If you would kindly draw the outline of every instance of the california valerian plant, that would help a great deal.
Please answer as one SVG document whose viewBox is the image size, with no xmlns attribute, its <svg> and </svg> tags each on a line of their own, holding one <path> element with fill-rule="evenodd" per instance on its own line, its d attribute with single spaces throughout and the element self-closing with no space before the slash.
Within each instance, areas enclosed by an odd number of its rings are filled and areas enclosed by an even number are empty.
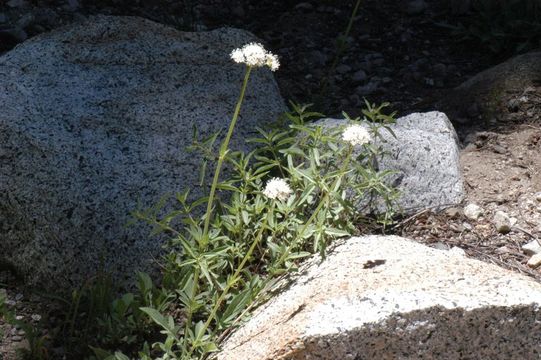
<svg viewBox="0 0 541 360">
<path fill-rule="evenodd" d="M 156 211 L 141 211 L 135 215 L 174 235 L 169 244 L 171 250 L 165 262 L 163 285 L 175 290 L 177 305 L 183 309 L 183 318 L 178 322 L 170 315 L 151 307 L 141 308 L 161 328 L 165 340 L 154 343 L 153 348 L 160 353 L 160 359 L 184 359 L 201 358 L 219 349 L 220 334 L 243 321 L 250 305 L 263 298 L 279 276 L 296 268 L 299 260 L 315 252 L 324 256 L 328 244 L 334 239 L 356 233 L 367 214 L 358 211 L 358 206 L 370 195 L 377 194 L 384 204 L 390 205 L 396 193 L 382 182 L 387 173 L 375 171 L 374 161 L 382 152 L 375 144 L 381 130 L 393 122 L 393 117 L 382 113 L 383 108 L 367 104 L 363 119 L 348 119 L 347 127 L 324 127 L 310 122 L 323 115 L 308 111 L 308 107 L 295 105 L 282 121 L 282 126 L 270 130 L 258 129 L 259 135 L 250 141 L 256 149 L 248 153 L 230 150 L 229 146 L 248 85 L 251 72 L 256 68 L 267 67 L 274 71 L 279 67 L 278 59 L 258 44 L 252 43 L 233 51 L 231 56 L 234 61 L 246 65 L 246 72 L 238 101 L 226 135 L 219 148 L 218 157 L 207 150 L 204 155 L 216 164 L 208 196 L 191 201 L 189 191 L 177 195 L 178 207 L 171 215 L 158 217 Z M 196 141 L 193 148 L 207 149 L 218 137 L 213 136 L 205 140 L 207 147 Z M 174 218 L 182 219 L 181 229 L 173 229 Z M 221 171 L 224 166 L 229 167 L 226 179 L 222 178 Z"/>
</svg>

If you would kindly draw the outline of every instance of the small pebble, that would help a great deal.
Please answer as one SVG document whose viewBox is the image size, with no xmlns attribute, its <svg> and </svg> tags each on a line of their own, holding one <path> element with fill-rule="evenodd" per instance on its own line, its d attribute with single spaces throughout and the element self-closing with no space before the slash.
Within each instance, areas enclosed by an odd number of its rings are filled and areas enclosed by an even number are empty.
<svg viewBox="0 0 541 360">
<path fill-rule="evenodd" d="M 502 246 L 498 248 L 495 251 L 495 253 L 500 254 L 510 253 L 512 251 L 506 246 Z"/>
<path fill-rule="evenodd" d="M 460 209 L 455 207 L 453 207 L 445 209 L 444 213 L 449 217 L 453 219 L 457 218 L 461 215 L 461 211 Z"/>
<path fill-rule="evenodd" d="M 21 7 L 27 4 L 25 2 L 24 0 L 9 0 L 7 3 L 8 6 L 14 8 Z"/>
<path fill-rule="evenodd" d="M 478 220 L 479 218 L 483 213 L 483 209 L 476 204 L 472 203 L 469 203 L 464 209 L 464 214 L 468 219 L 473 220 Z"/>
<path fill-rule="evenodd" d="M 427 8 L 427 3 L 423 0 L 413 0 L 408 3 L 406 7 L 406 13 L 410 14 L 411 15 L 415 15 L 423 13 Z"/>
<path fill-rule="evenodd" d="M 356 71 L 352 76 L 352 81 L 356 82 L 354 83 L 359 83 L 363 82 L 367 79 L 367 75 L 365 71 L 361 69 L 361 70 Z"/>
<path fill-rule="evenodd" d="M 541 264 L 541 254 L 535 254 L 528 260 L 527 265 L 532 268 L 536 268 L 540 266 Z"/>
<path fill-rule="evenodd" d="M 511 220 L 507 214 L 505 212 L 501 211 L 497 211 L 495 214 L 493 219 L 494 225 L 499 233 L 505 234 L 510 232 L 512 224 L 511 225 Z"/>
<path fill-rule="evenodd" d="M 540 243 L 537 240 L 533 240 L 526 244 L 521 247 L 523 252 L 528 255 L 534 255 L 540 253 L 541 253 L 541 247 Z"/>
<path fill-rule="evenodd" d="M 341 74 L 345 74 L 350 72 L 352 70 L 350 66 L 345 64 L 342 64 L 336 67 L 336 69 L 337 73 Z"/>
</svg>

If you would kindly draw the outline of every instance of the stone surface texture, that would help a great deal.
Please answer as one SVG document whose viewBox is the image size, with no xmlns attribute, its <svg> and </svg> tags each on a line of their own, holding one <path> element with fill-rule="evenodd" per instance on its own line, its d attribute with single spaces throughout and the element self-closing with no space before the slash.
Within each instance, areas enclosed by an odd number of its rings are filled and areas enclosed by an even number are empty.
<svg viewBox="0 0 541 360">
<path fill-rule="evenodd" d="M 253 317 L 226 340 L 217 359 L 256 359 L 260 360 L 301 359 L 535 359 L 541 352 L 541 285 L 531 279 L 490 264 L 471 259 L 448 251 L 430 248 L 410 240 L 394 236 L 367 236 L 340 241 L 323 262 L 317 257 L 309 260 L 292 280 L 292 284 L 284 287 L 280 293 L 256 311 Z"/>
<path fill-rule="evenodd" d="M 471 220 L 476 221 L 483 215 L 483 209 L 479 206 L 477 204 L 471 203 L 464 207 L 464 214 L 467 218 Z"/>
<path fill-rule="evenodd" d="M 529 103 L 528 98 L 539 98 L 538 84 L 541 73 L 541 52 L 537 51 L 517 56 L 480 73 L 463 83 L 452 91 L 436 105 L 437 109 L 446 112 L 453 122 L 468 123 L 477 123 L 479 117 L 488 120 L 500 117 L 501 112 L 506 112 L 510 106 L 509 101 L 511 95 L 512 101 Z M 530 118 L 539 115 L 539 111 L 534 110 Z"/>
<path fill-rule="evenodd" d="M 401 193 L 398 204 L 406 214 L 430 207 L 436 209 L 460 203 L 464 197 L 463 181 L 459 161 L 459 152 L 456 133 L 446 115 L 440 112 L 429 112 L 425 113 L 415 113 L 397 119 L 395 124 L 391 126 L 396 138 L 384 129 L 379 130 L 384 140 L 378 140 L 375 145 L 382 145 L 385 155 L 377 161 L 379 170 L 393 170 L 397 173 L 388 177 L 388 183 L 396 187 Z M 338 126 L 347 124 L 346 120 L 336 119 L 325 119 L 317 123 L 326 126 Z"/>
<path fill-rule="evenodd" d="M 232 49 L 257 39 L 246 31 L 227 28 L 197 33 L 181 32 L 140 18 L 99 16 L 35 37 L 0 57 L 0 234 L 0 261 L 8 261 L 33 284 L 48 287 L 75 283 L 79 284 L 103 265 L 106 270 L 131 275 L 136 270 L 148 269 L 150 260 L 159 253 L 162 244 L 158 238 L 149 236 L 150 228 L 143 224 L 125 227 L 139 201 L 146 208 L 153 205 L 164 195 L 189 188 L 197 192 L 200 158 L 185 150 L 193 138 L 193 127 L 197 126 L 201 138 L 219 130 L 225 135 L 239 93 L 245 68 L 229 59 Z M 258 69 L 252 73 L 245 101 L 232 144 L 233 149 L 245 146 L 245 139 L 255 134 L 255 127 L 272 123 L 285 107 L 272 74 L 268 69 Z"/>
</svg>

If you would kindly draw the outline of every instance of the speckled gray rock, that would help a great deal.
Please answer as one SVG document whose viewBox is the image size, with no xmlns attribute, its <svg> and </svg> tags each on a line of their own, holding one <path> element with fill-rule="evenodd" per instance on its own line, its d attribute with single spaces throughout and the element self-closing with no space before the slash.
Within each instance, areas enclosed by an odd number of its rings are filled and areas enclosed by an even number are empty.
<svg viewBox="0 0 541 360">
<path fill-rule="evenodd" d="M 257 39 L 243 30 L 225 29 L 199 33 L 185 33 L 139 18 L 102 16 L 35 37 L 0 58 L 0 234 L 0 260 L 10 262 L 33 284 L 48 287 L 81 284 L 81 280 L 93 274 L 101 263 L 113 273 L 131 276 L 136 269 L 148 269 L 150 260 L 159 254 L 160 240 L 149 235 L 149 227 L 142 224 L 124 227 L 139 200 L 146 208 L 156 203 L 161 196 L 188 188 L 196 191 L 200 159 L 184 149 L 192 142 L 193 125 L 197 126 L 202 137 L 227 127 L 242 83 L 244 68 L 228 59 L 232 48 Z M 254 72 L 232 145 L 235 149 L 244 146 L 246 138 L 253 135 L 255 126 L 262 126 L 274 120 L 285 108 L 277 86 L 270 71 L 261 69 Z"/>
<path fill-rule="evenodd" d="M 307 262 L 293 280 L 292 284 L 256 311 L 253 317 L 226 340 L 217 358 L 221 360 L 232 359 L 323 359 L 535 359 L 541 352 L 541 285 L 529 278 L 493 265 L 454 254 L 448 251 L 433 249 L 400 237 L 369 236 L 342 241 L 322 263 L 318 257 Z"/>
<path fill-rule="evenodd" d="M 475 124 L 480 122 L 479 117 L 488 120 L 495 118 L 508 118 L 502 114 L 515 111 L 510 109 L 516 107 L 522 102 L 526 104 L 534 104 L 528 114 L 528 119 L 539 119 L 540 113 L 535 105 L 535 100 L 527 100 L 538 98 L 540 93 L 538 81 L 541 75 L 541 50 L 516 56 L 502 63 L 481 72 L 447 93 L 445 97 L 436 104 L 436 108 L 447 113 L 453 122 Z M 519 122 L 523 122 L 522 117 Z"/>
<path fill-rule="evenodd" d="M 447 206 L 460 203 L 464 196 L 463 181 L 460 169 L 458 144 L 455 130 L 445 114 L 438 112 L 428 112 L 426 113 L 415 113 L 397 119 L 396 123 L 391 127 L 397 138 L 394 138 L 388 131 L 380 130 L 384 140 L 377 143 L 382 145 L 386 154 L 378 162 L 378 170 L 392 170 L 398 172 L 388 178 L 388 182 L 393 185 L 402 192 L 398 202 L 406 214 L 430 207 L 437 209 Z M 337 126 L 346 124 L 345 120 L 333 119 L 326 119 L 317 123 L 326 126 Z"/>
</svg>

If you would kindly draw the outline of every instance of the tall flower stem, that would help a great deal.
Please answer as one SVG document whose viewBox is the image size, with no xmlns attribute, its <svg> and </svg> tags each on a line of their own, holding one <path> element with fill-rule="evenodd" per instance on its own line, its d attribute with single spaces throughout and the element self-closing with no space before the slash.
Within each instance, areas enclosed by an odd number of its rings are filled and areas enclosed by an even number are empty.
<svg viewBox="0 0 541 360">
<path fill-rule="evenodd" d="M 259 243 L 262 237 L 263 233 L 267 226 L 269 217 L 273 216 L 275 204 L 275 200 L 273 200 L 271 207 L 267 213 L 258 232 L 249 249 L 245 255 L 232 276 L 228 281 L 220 296 L 217 300 L 201 330 L 196 338 L 188 355 L 188 357 L 192 354 L 195 349 L 195 347 L 210 325 L 210 324 L 215 318 L 218 311 L 233 285 L 238 281 L 240 273 L 241 273 L 256 247 Z"/>
<path fill-rule="evenodd" d="M 247 66 L 241 91 L 235 109 L 227 134 L 221 145 L 219 155 L 218 162 L 215 170 L 207 205 L 202 240 L 199 248 L 204 249 L 208 243 L 208 235 L 211 217 L 212 217 L 212 209 L 216 191 L 222 166 L 225 159 L 229 144 L 240 112 L 245 95 L 245 93 L 252 68 L 251 66 Z"/>
<path fill-rule="evenodd" d="M 341 60 L 342 55 L 346 48 L 346 40 L 350 33 L 352 29 L 354 21 L 361 4 L 361 0 L 357 0 L 357 1 L 352 12 L 346 28 L 343 34 L 339 38 L 337 42 L 337 51 L 334 58 L 333 62 L 327 75 L 322 81 L 319 96 L 323 97 L 328 85 L 330 77 L 331 77 L 335 70 L 339 61 Z"/>
<path fill-rule="evenodd" d="M 229 126 L 227 134 L 220 147 L 218 161 L 215 170 L 207 205 L 205 216 L 203 233 L 199 245 L 200 252 L 206 251 L 209 239 L 209 229 L 215 195 L 221 171 L 228 149 L 231 138 L 240 113 L 252 67 L 253 66 L 247 66 L 241 90 L 235 109 L 234 113 Z M 187 336 L 188 332 L 192 325 L 193 309 L 193 304 L 199 290 L 200 266 L 195 266 L 192 289 L 190 296 L 190 305 L 187 310 L 187 319 L 185 325 L 183 349 L 183 356 L 187 348 L 188 339 Z"/>
</svg>

